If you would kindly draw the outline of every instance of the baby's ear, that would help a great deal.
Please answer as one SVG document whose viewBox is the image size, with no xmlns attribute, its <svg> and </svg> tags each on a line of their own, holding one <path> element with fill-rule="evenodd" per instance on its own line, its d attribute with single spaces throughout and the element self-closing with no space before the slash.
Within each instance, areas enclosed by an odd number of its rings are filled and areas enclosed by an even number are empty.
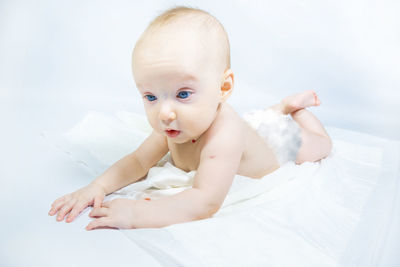
<svg viewBox="0 0 400 267">
<path fill-rule="evenodd" d="M 221 86 L 221 102 L 225 102 L 226 100 L 231 94 L 233 90 L 234 86 L 234 75 L 232 70 L 231 69 L 227 69 L 224 73 L 224 77 Z"/>
</svg>

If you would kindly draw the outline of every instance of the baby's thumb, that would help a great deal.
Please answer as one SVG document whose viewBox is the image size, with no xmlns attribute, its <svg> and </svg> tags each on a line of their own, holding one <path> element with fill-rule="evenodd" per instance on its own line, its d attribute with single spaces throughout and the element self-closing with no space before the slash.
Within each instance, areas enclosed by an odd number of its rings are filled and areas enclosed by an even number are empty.
<svg viewBox="0 0 400 267">
<path fill-rule="evenodd" d="M 96 196 L 94 200 L 94 208 L 100 208 L 103 201 L 104 197 L 100 196 Z"/>
</svg>

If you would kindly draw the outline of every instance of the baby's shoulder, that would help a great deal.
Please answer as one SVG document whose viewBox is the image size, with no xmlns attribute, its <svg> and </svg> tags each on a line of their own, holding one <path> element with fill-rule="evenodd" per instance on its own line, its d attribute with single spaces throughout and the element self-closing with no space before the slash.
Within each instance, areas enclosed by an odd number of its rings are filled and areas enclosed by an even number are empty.
<svg viewBox="0 0 400 267">
<path fill-rule="evenodd" d="M 223 103 L 216 117 L 215 121 L 214 126 L 220 128 L 224 128 L 224 129 L 232 127 L 242 127 L 242 120 L 240 116 L 235 110 L 232 106 L 227 103 Z"/>
<path fill-rule="evenodd" d="M 223 103 L 213 123 L 209 129 L 207 135 L 209 140 L 216 139 L 223 139 L 227 141 L 236 138 L 240 139 L 244 132 L 245 128 L 243 124 L 243 120 L 237 112 L 227 103 Z"/>
<path fill-rule="evenodd" d="M 240 117 L 233 108 L 226 104 L 220 108 L 220 109 L 215 119 L 203 137 L 200 148 L 200 158 L 208 158 L 208 157 L 224 159 L 234 157 L 243 153 L 245 145 L 245 126 L 244 128 Z"/>
</svg>

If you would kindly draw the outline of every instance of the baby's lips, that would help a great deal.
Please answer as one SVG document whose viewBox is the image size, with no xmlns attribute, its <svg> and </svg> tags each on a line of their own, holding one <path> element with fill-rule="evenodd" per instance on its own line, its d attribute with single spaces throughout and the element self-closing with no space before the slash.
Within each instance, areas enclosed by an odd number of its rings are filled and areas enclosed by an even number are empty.
<svg viewBox="0 0 400 267">
<path fill-rule="evenodd" d="M 168 129 L 166 130 L 165 131 L 165 132 L 168 136 L 173 138 L 174 137 L 178 136 L 179 135 L 181 131 L 178 130 Z"/>
</svg>

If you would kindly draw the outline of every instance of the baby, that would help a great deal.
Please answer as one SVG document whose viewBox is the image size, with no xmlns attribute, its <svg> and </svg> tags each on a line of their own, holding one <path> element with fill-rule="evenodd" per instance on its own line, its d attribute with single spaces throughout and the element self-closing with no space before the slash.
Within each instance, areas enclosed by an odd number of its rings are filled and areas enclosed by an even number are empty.
<svg viewBox="0 0 400 267">
<path fill-rule="evenodd" d="M 133 74 L 138 90 L 143 98 L 146 114 L 153 131 L 141 145 L 132 153 L 119 160 L 87 186 L 54 201 L 48 215 L 57 215 L 57 221 L 72 222 L 81 211 L 89 206 L 93 206 L 90 216 L 95 218 L 85 229 L 90 230 L 100 228 L 144 228 L 163 227 L 173 224 L 208 218 L 219 210 L 230 188 L 236 174 L 254 178 L 260 178 L 272 172 L 288 161 L 294 161 L 299 164 L 308 161 L 317 161 L 329 155 L 331 148 L 331 140 L 320 121 L 305 108 L 312 106 L 319 106 L 320 102 L 315 92 L 310 90 L 284 98 L 280 103 L 268 109 L 247 114 L 243 120 L 226 101 L 233 91 L 234 83 L 234 75 L 230 67 L 230 51 L 228 37 L 223 27 L 216 18 L 202 10 L 184 7 L 178 7 L 166 11 L 155 19 L 141 36 L 134 49 L 132 59 Z M 121 188 L 145 178 L 150 168 L 156 165 L 169 151 L 174 166 L 186 171 L 196 170 L 193 187 L 172 196 L 168 196 L 158 199 L 144 199 L 140 200 L 118 199 L 103 203 L 105 196 Z"/>
</svg>

